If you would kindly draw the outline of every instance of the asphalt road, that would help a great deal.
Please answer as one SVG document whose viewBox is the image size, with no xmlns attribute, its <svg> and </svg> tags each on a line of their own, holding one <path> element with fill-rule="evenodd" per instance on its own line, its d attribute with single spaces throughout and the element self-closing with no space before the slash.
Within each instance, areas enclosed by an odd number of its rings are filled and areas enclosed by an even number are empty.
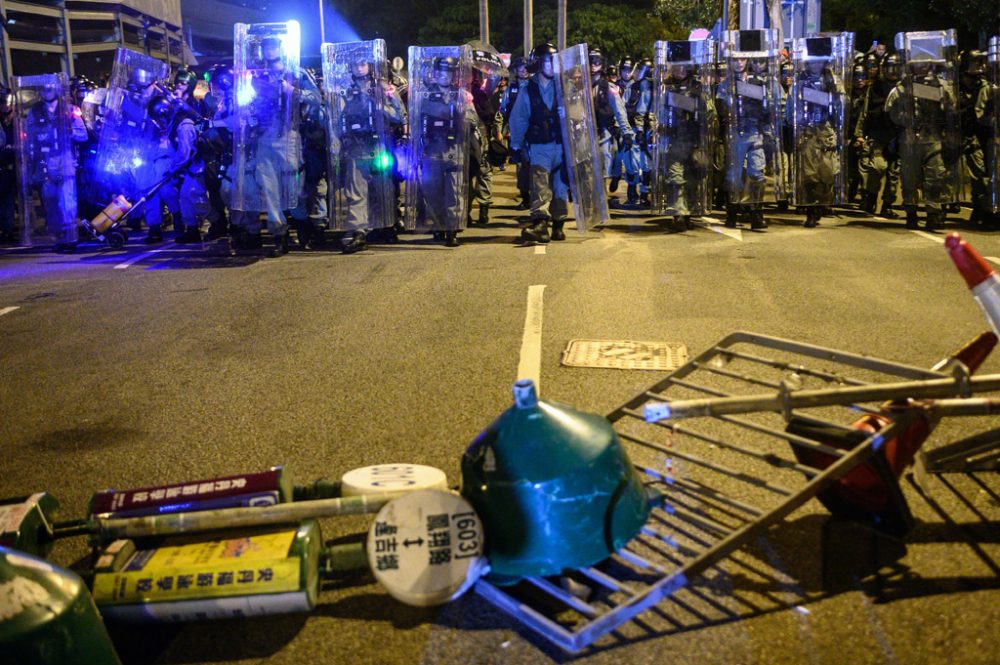
<svg viewBox="0 0 1000 665">
<path fill-rule="evenodd" d="M 439 466 L 457 486 L 461 454 L 475 436 L 510 404 L 510 387 L 518 372 L 529 287 L 544 284 L 540 374 L 542 396 L 604 414 L 661 377 L 656 372 L 562 367 L 560 354 L 572 338 L 681 342 L 695 354 L 735 330 L 748 330 L 928 367 L 987 326 L 942 246 L 944 235 L 907 231 L 903 225 L 845 210 L 809 230 L 793 215 L 774 219 L 766 233 L 732 232 L 712 222 L 678 234 L 635 212 L 616 213 L 611 226 L 545 248 L 519 247 L 510 173 L 497 183 L 498 203 L 490 227 L 465 231 L 461 248 L 448 249 L 416 235 L 350 257 L 331 251 L 295 252 L 281 259 L 231 258 L 214 248 L 159 246 L 155 253 L 134 240 L 121 252 L 92 246 L 72 256 L 0 249 L 0 497 L 49 490 L 60 500 L 65 517 L 82 516 L 93 490 L 155 485 L 283 466 L 302 482 L 371 464 L 404 461 Z M 726 595 L 755 594 L 767 600 L 720 616 L 697 615 L 637 639 L 623 639 L 575 659 L 587 663 L 997 663 L 996 627 L 1000 619 L 1000 483 L 995 475 L 956 477 L 923 496 L 906 477 L 901 483 L 918 522 L 903 558 L 880 581 L 864 580 L 838 590 L 823 589 L 819 548 L 823 510 L 814 501 L 758 544 L 772 570 L 770 576 L 729 578 Z M 406 607 L 391 599 L 366 573 L 327 584 L 314 613 L 177 626 L 112 627 L 123 660 L 130 663 L 543 663 L 568 659 L 473 593 L 437 610 Z M 1000 235 L 949 223 L 988 257 L 1000 257 Z M 326 539 L 343 539 L 367 530 L 368 518 L 323 521 Z M 944 424 L 926 445 L 932 449 L 985 424 L 979 419 Z M 51 559 L 64 566 L 82 560 L 86 545 L 78 540 L 58 543 Z M 980 371 L 1000 372 L 1000 355 Z"/>
</svg>

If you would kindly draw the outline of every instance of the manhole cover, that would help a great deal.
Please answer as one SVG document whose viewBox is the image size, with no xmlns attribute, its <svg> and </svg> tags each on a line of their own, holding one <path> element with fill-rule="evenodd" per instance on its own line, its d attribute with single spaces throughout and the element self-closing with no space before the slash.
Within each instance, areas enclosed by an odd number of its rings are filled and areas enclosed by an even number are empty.
<svg viewBox="0 0 1000 665">
<path fill-rule="evenodd" d="M 652 342 L 621 340 L 589 340 L 579 339 L 570 341 L 562 356 L 562 365 L 577 367 L 667 371 L 676 369 L 688 361 L 688 352 L 685 344 L 672 342 Z"/>
</svg>

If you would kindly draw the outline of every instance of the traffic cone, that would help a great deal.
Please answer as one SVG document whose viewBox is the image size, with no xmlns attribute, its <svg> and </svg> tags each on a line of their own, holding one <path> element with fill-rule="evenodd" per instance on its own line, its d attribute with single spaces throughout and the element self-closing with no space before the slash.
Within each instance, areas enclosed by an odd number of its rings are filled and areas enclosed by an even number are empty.
<svg viewBox="0 0 1000 665">
<path fill-rule="evenodd" d="M 882 532 L 895 536 L 903 536 L 912 527 L 912 517 L 897 481 L 938 423 L 931 404 L 913 400 L 892 400 L 881 405 L 878 413 L 866 414 L 853 423 L 852 432 L 797 417 L 791 419 L 786 428 L 789 433 L 805 437 L 842 450 L 850 450 L 881 430 L 894 420 L 911 413 L 911 421 L 895 437 L 876 444 L 877 452 L 864 463 L 856 467 L 818 494 L 817 498 L 835 517 L 867 523 Z M 977 370 L 997 344 L 997 335 L 985 331 L 947 358 L 935 365 L 936 370 L 954 361 L 962 362 L 972 374 Z M 820 451 L 793 445 L 794 454 L 799 462 L 822 471 L 836 461 L 834 457 Z"/>
<path fill-rule="evenodd" d="M 945 244 L 950 256 L 972 292 L 974 298 L 982 310 L 994 332 L 1000 335 L 1000 279 L 996 272 L 968 242 L 961 239 L 958 233 L 953 232 L 947 236 Z"/>
</svg>

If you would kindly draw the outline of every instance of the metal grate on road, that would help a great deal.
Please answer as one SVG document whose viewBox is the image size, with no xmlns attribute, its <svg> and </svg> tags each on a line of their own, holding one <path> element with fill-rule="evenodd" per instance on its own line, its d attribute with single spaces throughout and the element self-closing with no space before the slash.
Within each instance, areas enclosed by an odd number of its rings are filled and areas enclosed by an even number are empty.
<svg viewBox="0 0 1000 665">
<path fill-rule="evenodd" d="M 573 367 L 668 371 L 676 369 L 688 361 L 688 351 L 685 344 L 673 342 L 655 342 L 620 340 L 600 340 L 576 339 L 570 341 L 562 356 L 562 365 Z"/>
<path fill-rule="evenodd" d="M 645 482 L 664 495 L 640 534 L 623 549 L 597 565 L 567 572 L 561 577 L 527 579 L 512 587 L 498 587 L 483 579 L 477 583 L 477 592 L 521 621 L 540 636 L 571 653 L 594 650 L 787 608 L 804 601 L 786 591 L 799 587 L 785 573 L 764 535 L 840 476 L 872 456 L 878 445 L 910 422 L 903 415 L 847 452 L 787 431 L 784 413 L 759 413 L 647 423 L 643 417 L 643 404 L 681 399 L 759 394 L 785 386 L 803 390 L 946 377 L 941 373 L 792 341 L 741 332 L 733 333 L 607 415 Z M 850 426 L 863 413 L 878 410 L 878 404 L 796 409 L 788 415 L 841 431 L 858 432 Z M 792 447 L 826 453 L 837 460 L 823 472 L 798 462 Z"/>
</svg>

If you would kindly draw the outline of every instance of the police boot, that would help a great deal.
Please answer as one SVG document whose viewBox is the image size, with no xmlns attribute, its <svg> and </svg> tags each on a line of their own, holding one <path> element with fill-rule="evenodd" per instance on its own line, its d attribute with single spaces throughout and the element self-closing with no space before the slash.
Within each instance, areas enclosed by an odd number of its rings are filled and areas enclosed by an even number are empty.
<svg viewBox="0 0 1000 665">
<path fill-rule="evenodd" d="M 861 203 L 861 207 L 863 211 L 874 216 L 877 202 L 877 193 L 866 192 L 863 193 L 863 198 Z"/>
<path fill-rule="evenodd" d="M 627 203 L 630 205 L 637 205 L 639 201 L 637 185 L 630 183 L 627 188 Z"/>
<path fill-rule="evenodd" d="M 251 233 L 239 228 L 234 228 L 232 236 L 232 247 L 236 250 L 254 250 L 261 249 L 263 245 L 262 239 L 260 233 Z"/>
<path fill-rule="evenodd" d="M 918 218 L 916 210 L 906 210 L 906 228 L 912 230 L 918 228 Z"/>
<path fill-rule="evenodd" d="M 351 235 L 342 239 L 342 253 L 347 254 L 352 254 L 367 249 L 366 234 L 363 230 L 353 231 Z"/>
<path fill-rule="evenodd" d="M 781 200 L 777 202 L 777 211 L 782 212 L 787 212 L 789 209 L 789 200 Z"/>
<path fill-rule="evenodd" d="M 144 240 L 145 244 L 150 244 L 159 243 L 163 241 L 162 227 L 158 225 L 149 227 L 146 239 Z"/>
<path fill-rule="evenodd" d="M 164 221 L 169 221 L 172 225 L 174 233 L 178 236 L 183 234 L 186 225 L 180 213 L 175 213 L 168 210 L 164 217 Z"/>
<path fill-rule="evenodd" d="M 815 207 L 810 207 L 806 209 L 806 219 L 804 224 L 805 228 L 813 228 L 817 226 L 818 222 L 819 213 L 819 209 Z"/>
<path fill-rule="evenodd" d="M 195 226 L 189 226 L 184 229 L 184 231 L 175 238 L 175 242 L 179 244 L 194 244 L 201 243 L 202 239 L 199 227 Z"/>
<path fill-rule="evenodd" d="M 301 249 L 307 249 L 309 246 L 313 236 L 313 225 L 310 221 L 306 220 L 304 221 L 293 221 L 292 226 L 296 233 L 297 243 Z"/>
<path fill-rule="evenodd" d="M 889 203 L 882 206 L 878 216 L 888 219 L 899 219 L 899 214 L 895 212 Z"/>
<path fill-rule="evenodd" d="M 566 220 L 557 221 L 553 220 L 552 224 L 551 237 L 550 235 L 552 241 L 564 241 L 566 238 L 563 228 Z"/>
<path fill-rule="evenodd" d="M 620 176 L 612 176 L 609 187 L 609 192 L 613 193 L 617 192 L 620 184 L 621 179 Z"/>
<path fill-rule="evenodd" d="M 211 223 L 205 237 L 209 241 L 213 241 L 226 236 L 228 232 L 227 226 L 228 225 L 223 218 L 222 220 Z"/>
<path fill-rule="evenodd" d="M 479 213 L 477 223 L 481 226 L 485 226 L 489 224 L 489 211 L 490 207 L 489 204 L 479 204 Z"/>
<path fill-rule="evenodd" d="M 530 193 L 527 191 L 520 191 L 520 201 L 516 208 L 519 210 L 527 210 L 531 208 L 530 199 Z"/>
<path fill-rule="evenodd" d="M 548 219 L 541 219 L 533 222 L 532 226 L 521 231 L 521 238 L 523 242 L 528 243 L 532 242 L 545 244 L 551 240 L 548 231 Z"/>
<path fill-rule="evenodd" d="M 764 218 L 763 210 L 759 208 L 755 208 L 750 212 L 751 224 L 751 230 L 763 230 L 769 226 Z"/>
<path fill-rule="evenodd" d="M 649 191 L 651 184 L 651 173 L 646 173 L 642 175 L 643 181 L 644 191 L 640 191 L 639 201 L 642 206 L 650 206 Z"/>
<path fill-rule="evenodd" d="M 943 224 L 944 213 L 936 211 L 928 211 L 927 213 L 925 225 L 925 231 L 932 232 L 938 229 Z"/>
<path fill-rule="evenodd" d="M 726 204 L 725 208 L 726 212 L 725 226 L 728 228 L 735 228 L 737 225 L 738 210 L 736 204 Z"/>
<path fill-rule="evenodd" d="M 273 258 L 279 257 L 289 252 L 289 236 L 287 230 L 285 232 L 278 234 L 274 237 L 274 248 L 270 251 L 268 255 Z"/>
<path fill-rule="evenodd" d="M 457 231 L 451 230 L 444 232 L 444 242 L 446 247 L 458 247 L 460 243 L 459 242 L 457 234 Z"/>
</svg>

